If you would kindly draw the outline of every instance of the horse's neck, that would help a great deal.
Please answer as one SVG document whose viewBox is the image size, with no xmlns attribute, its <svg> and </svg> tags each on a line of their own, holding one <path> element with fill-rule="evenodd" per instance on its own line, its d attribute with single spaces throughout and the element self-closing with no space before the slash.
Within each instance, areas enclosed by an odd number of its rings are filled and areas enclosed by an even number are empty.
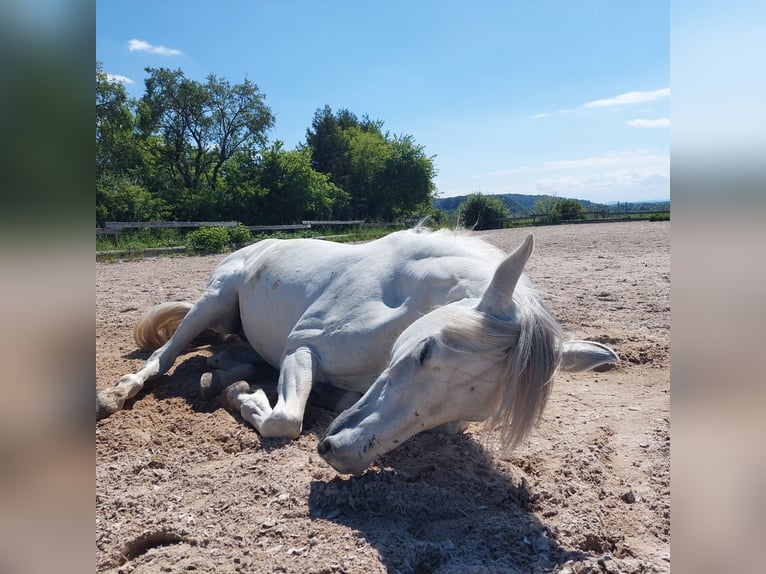
<svg viewBox="0 0 766 574">
<path fill-rule="evenodd" d="M 403 288 L 413 295 L 420 293 L 425 294 L 437 304 L 444 304 L 467 298 L 475 298 L 480 297 L 490 283 L 496 266 L 494 262 L 461 256 L 451 256 L 447 257 L 438 257 L 409 262 L 403 268 L 403 276 L 400 280 L 407 286 Z"/>
</svg>

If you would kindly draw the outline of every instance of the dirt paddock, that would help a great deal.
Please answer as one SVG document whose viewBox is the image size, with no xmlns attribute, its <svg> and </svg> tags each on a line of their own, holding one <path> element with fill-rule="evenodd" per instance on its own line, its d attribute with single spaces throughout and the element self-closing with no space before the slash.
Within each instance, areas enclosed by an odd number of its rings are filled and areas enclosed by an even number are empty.
<svg viewBox="0 0 766 574">
<path fill-rule="evenodd" d="M 526 271 L 571 337 L 592 339 L 611 345 L 623 359 L 618 366 L 598 372 L 558 376 L 541 423 L 520 448 L 509 455 L 497 454 L 475 424 L 459 437 L 422 433 L 381 458 L 361 477 L 340 476 L 315 453 L 316 442 L 334 414 L 309 406 L 302 436 L 296 441 L 266 440 L 221 407 L 218 398 L 205 402 L 199 394 L 199 378 L 211 349 L 205 346 L 181 356 L 170 373 L 151 383 L 122 411 L 97 423 L 96 544 L 97 572 L 118 572 L 505 573 L 670 572 L 670 224 L 664 221 L 535 227 L 536 248 Z M 110 386 L 122 375 L 137 370 L 148 355 L 135 350 L 131 331 L 141 313 L 157 303 L 174 300 L 195 301 L 222 255 L 96 263 L 96 364 L 98 389 Z M 529 229 L 481 232 L 489 241 L 509 251 L 517 245 Z"/>
</svg>

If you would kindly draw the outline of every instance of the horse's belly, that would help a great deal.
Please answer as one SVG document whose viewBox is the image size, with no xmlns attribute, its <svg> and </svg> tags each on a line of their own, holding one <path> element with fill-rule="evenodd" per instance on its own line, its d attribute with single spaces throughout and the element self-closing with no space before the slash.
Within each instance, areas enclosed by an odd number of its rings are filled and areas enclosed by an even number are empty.
<svg viewBox="0 0 766 574">
<path fill-rule="evenodd" d="M 287 341 L 296 321 L 295 313 L 288 307 L 279 304 L 268 296 L 246 295 L 240 297 L 240 312 L 243 330 L 251 346 L 272 366 L 279 368 L 282 357 L 286 347 Z"/>
</svg>

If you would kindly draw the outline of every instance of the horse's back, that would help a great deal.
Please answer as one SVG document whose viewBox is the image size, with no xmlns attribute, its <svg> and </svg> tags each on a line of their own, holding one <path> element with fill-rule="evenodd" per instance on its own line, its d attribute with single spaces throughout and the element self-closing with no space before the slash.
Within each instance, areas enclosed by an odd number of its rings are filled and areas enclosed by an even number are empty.
<svg viewBox="0 0 766 574">
<path fill-rule="evenodd" d="M 241 250 L 223 261 L 218 270 L 221 275 L 228 273 L 237 276 L 238 299 L 243 328 L 250 343 L 269 362 L 276 365 L 290 344 L 308 344 L 336 357 L 323 359 L 325 365 L 351 373 L 364 365 L 364 371 L 378 369 L 380 360 L 369 357 L 390 345 L 402 329 L 420 315 L 453 300 L 481 293 L 501 252 L 480 241 L 451 233 L 400 231 L 371 242 L 356 244 L 342 244 L 315 239 L 267 240 Z M 358 365 L 350 365 L 348 349 L 353 349 Z"/>
</svg>

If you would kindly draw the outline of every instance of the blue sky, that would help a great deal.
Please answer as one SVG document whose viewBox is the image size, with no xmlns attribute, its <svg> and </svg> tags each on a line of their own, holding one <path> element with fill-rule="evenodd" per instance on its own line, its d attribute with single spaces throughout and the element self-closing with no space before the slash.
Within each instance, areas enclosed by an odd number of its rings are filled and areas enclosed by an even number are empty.
<svg viewBox="0 0 766 574">
<path fill-rule="evenodd" d="M 595 201 L 656 200 L 669 198 L 670 97 L 668 0 L 617 2 L 612 0 L 502 1 L 462 2 L 422 0 L 417 2 L 290 1 L 96 0 L 96 56 L 108 74 L 123 81 L 130 95 L 141 97 L 146 66 L 181 68 L 188 77 L 202 81 L 211 73 L 237 84 L 246 77 L 258 85 L 277 120 L 269 138 L 282 140 L 289 149 L 303 141 L 316 109 L 326 105 L 379 119 L 392 134 L 409 134 L 435 158 L 438 192 L 444 197 L 474 193 L 546 193 Z"/>
</svg>

